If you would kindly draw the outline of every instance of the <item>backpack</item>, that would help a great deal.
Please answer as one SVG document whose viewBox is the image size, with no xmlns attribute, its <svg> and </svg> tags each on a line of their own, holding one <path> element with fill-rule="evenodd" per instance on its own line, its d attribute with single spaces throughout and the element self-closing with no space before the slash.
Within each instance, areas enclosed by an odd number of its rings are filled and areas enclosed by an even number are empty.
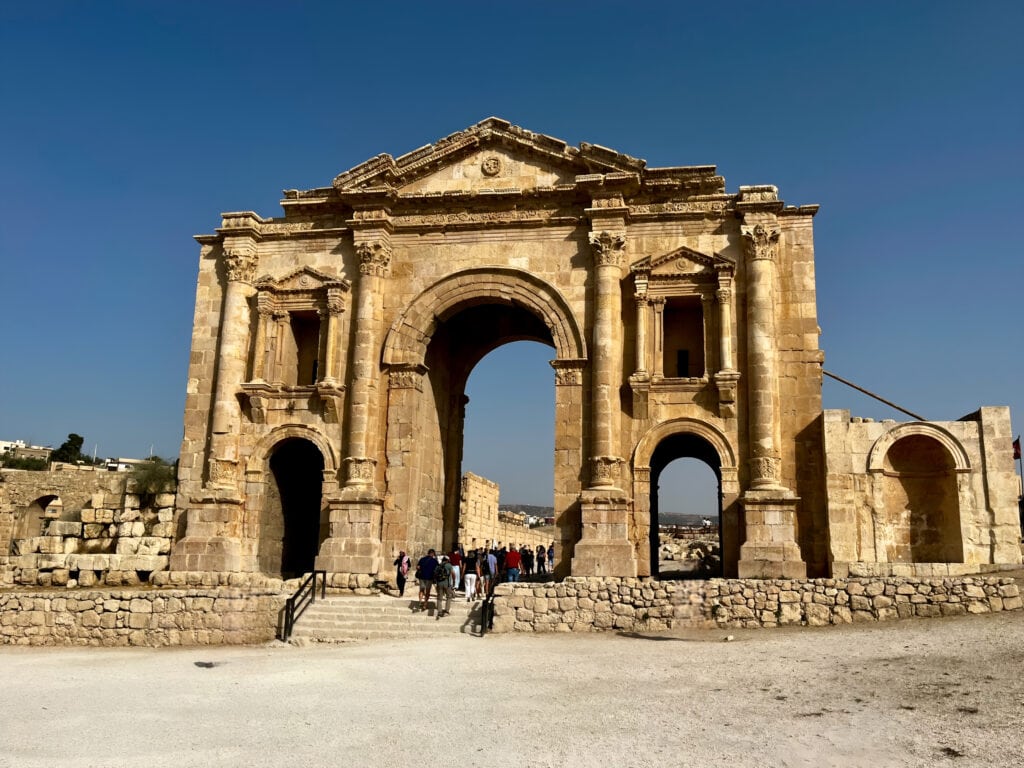
<svg viewBox="0 0 1024 768">
<path fill-rule="evenodd" d="M 489 561 L 487 555 L 480 556 L 480 571 L 481 577 L 490 577 L 490 566 Z"/>
<path fill-rule="evenodd" d="M 434 572 L 434 583 L 439 585 L 448 583 L 450 579 L 451 567 L 448 563 L 439 563 Z"/>
</svg>

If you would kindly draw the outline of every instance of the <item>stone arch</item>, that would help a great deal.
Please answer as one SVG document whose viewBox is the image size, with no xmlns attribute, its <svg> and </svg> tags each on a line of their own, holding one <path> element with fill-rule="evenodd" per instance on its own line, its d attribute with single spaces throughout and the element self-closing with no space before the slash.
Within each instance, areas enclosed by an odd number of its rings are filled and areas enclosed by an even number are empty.
<svg viewBox="0 0 1024 768">
<path fill-rule="evenodd" d="M 321 432 L 308 426 L 294 424 L 279 426 L 265 435 L 258 443 L 247 459 L 246 472 L 263 474 L 264 468 L 264 462 L 278 444 L 289 438 L 299 438 L 307 440 L 315 445 L 323 456 L 325 479 L 336 478 L 338 469 L 338 462 L 336 454 L 329 440 Z"/>
<path fill-rule="evenodd" d="M 507 267 L 492 266 L 467 269 L 447 276 L 420 293 L 394 322 L 388 332 L 383 351 L 383 363 L 387 365 L 423 365 L 427 346 L 439 322 L 458 311 L 477 304 L 510 303 L 520 306 L 541 319 L 549 329 L 558 360 L 584 360 L 587 355 L 585 338 L 568 302 L 553 286 L 527 272 Z"/>
<path fill-rule="evenodd" d="M 719 467 L 711 466 L 719 476 L 721 498 L 720 523 L 724 575 L 734 575 L 739 551 L 739 530 L 738 509 L 739 485 L 736 452 L 726 435 L 717 427 L 707 422 L 688 417 L 682 417 L 657 424 L 647 431 L 638 442 L 633 453 L 633 540 L 639 575 L 650 575 L 656 571 L 656 565 L 651 562 L 653 554 L 652 509 L 652 461 L 659 446 L 669 439 L 678 436 L 691 436 L 703 440 L 717 456 Z"/>
<path fill-rule="evenodd" d="M 867 459 L 867 472 L 880 473 L 885 471 L 885 460 L 891 446 L 902 438 L 915 435 L 929 437 L 939 442 L 946 450 L 953 462 L 955 472 L 970 472 L 972 468 L 968 454 L 958 439 L 945 429 L 934 424 L 922 422 L 913 422 L 898 425 L 877 439 L 870 449 Z"/>
</svg>

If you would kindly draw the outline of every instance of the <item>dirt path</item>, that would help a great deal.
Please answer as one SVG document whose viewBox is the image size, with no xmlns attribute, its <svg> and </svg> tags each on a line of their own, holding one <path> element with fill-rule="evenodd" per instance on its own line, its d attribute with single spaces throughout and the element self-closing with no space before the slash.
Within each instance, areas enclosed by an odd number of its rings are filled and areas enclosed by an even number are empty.
<svg viewBox="0 0 1024 768">
<path fill-rule="evenodd" d="M 586 635 L 494 636 L 297 649 L 277 644 L 260 648 L 140 649 L 0 649 L 0 766 L 63 768 L 91 766 L 381 766 L 426 764 L 564 766 L 1018 766 L 1024 763 L 1024 681 L 1024 612 L 834 628 L 734 631 L 728 643 L 725 631 L 691 631 L 658 636 Z"/>
</svg>

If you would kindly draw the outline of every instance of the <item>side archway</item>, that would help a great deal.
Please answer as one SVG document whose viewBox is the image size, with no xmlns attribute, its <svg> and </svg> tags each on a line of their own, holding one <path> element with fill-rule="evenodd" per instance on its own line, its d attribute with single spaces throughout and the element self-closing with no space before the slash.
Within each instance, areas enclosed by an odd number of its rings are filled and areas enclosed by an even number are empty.
<svg viewBox="0 0 1024 768">
<path fill-rule="evenodd" d="M 447 319 L 449 315 L 475 305 L 508 303 L 520 306 L 541 319 L 549 329 L 558 360 L 585 360 L 587 355 L 585 337 L 567 301 L 553 286 L 527 272 L 506 267 L 493 266 L 468 269 L 449 275 L 422 292 L 394 322 L 388 332 L 383 351 L 383 363 L 392 367 L 424 365 L 427 346 L 438 324 Z"/>
<path fill-rule="evenodd" d="M 867 459 L 867 472 L 878 473 L 885 471 L 886 457 L 892 445 L 902 438 L 913 436 L 929 437 L 940 443 L 947 451 L 953 462 L 953 471 L 958 472 L 971 472 L 971 466 L 969 456 L 961 443 L 948 431 L 936 425 L 922 422 L 912 422 L 898 425 L 877 439 L 870 449 Z"/>
</svg>

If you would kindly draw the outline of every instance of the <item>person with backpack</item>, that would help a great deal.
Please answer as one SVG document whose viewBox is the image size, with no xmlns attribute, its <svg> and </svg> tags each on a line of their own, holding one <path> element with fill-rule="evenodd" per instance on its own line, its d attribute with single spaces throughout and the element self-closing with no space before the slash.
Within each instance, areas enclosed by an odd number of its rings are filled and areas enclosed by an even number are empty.
<svg viewBox="0 0 1024 768">
<path fill-rule="evenodd" d="M 407 578 L 407 573 L 411 566 L 411 561 L 405 551 L 401 551 L 393 564 L 396 566 L 396 581 L 399 591 L 399 597 L 403 597 Z"/>
<path fill-rule="evenodd" d="M 435 618 L 449 615 L 454 592 L 453 587 L 454 572 L 447 555 L 442 557 L 434 572 L 434 585 L 436 589 L 436 609 Z M 444 607 L 442 610 L 442 600 L 444 600 Z"/>
<path fill-rule="evenodd" d="M 435 572 L 438 566 L 435 550 L 431 548 L 427 554 L 419 560 L 417 566 L 415 574 L 419 585 L 419 610 L 426 611 L 434 581 Z"/>
</svg>

